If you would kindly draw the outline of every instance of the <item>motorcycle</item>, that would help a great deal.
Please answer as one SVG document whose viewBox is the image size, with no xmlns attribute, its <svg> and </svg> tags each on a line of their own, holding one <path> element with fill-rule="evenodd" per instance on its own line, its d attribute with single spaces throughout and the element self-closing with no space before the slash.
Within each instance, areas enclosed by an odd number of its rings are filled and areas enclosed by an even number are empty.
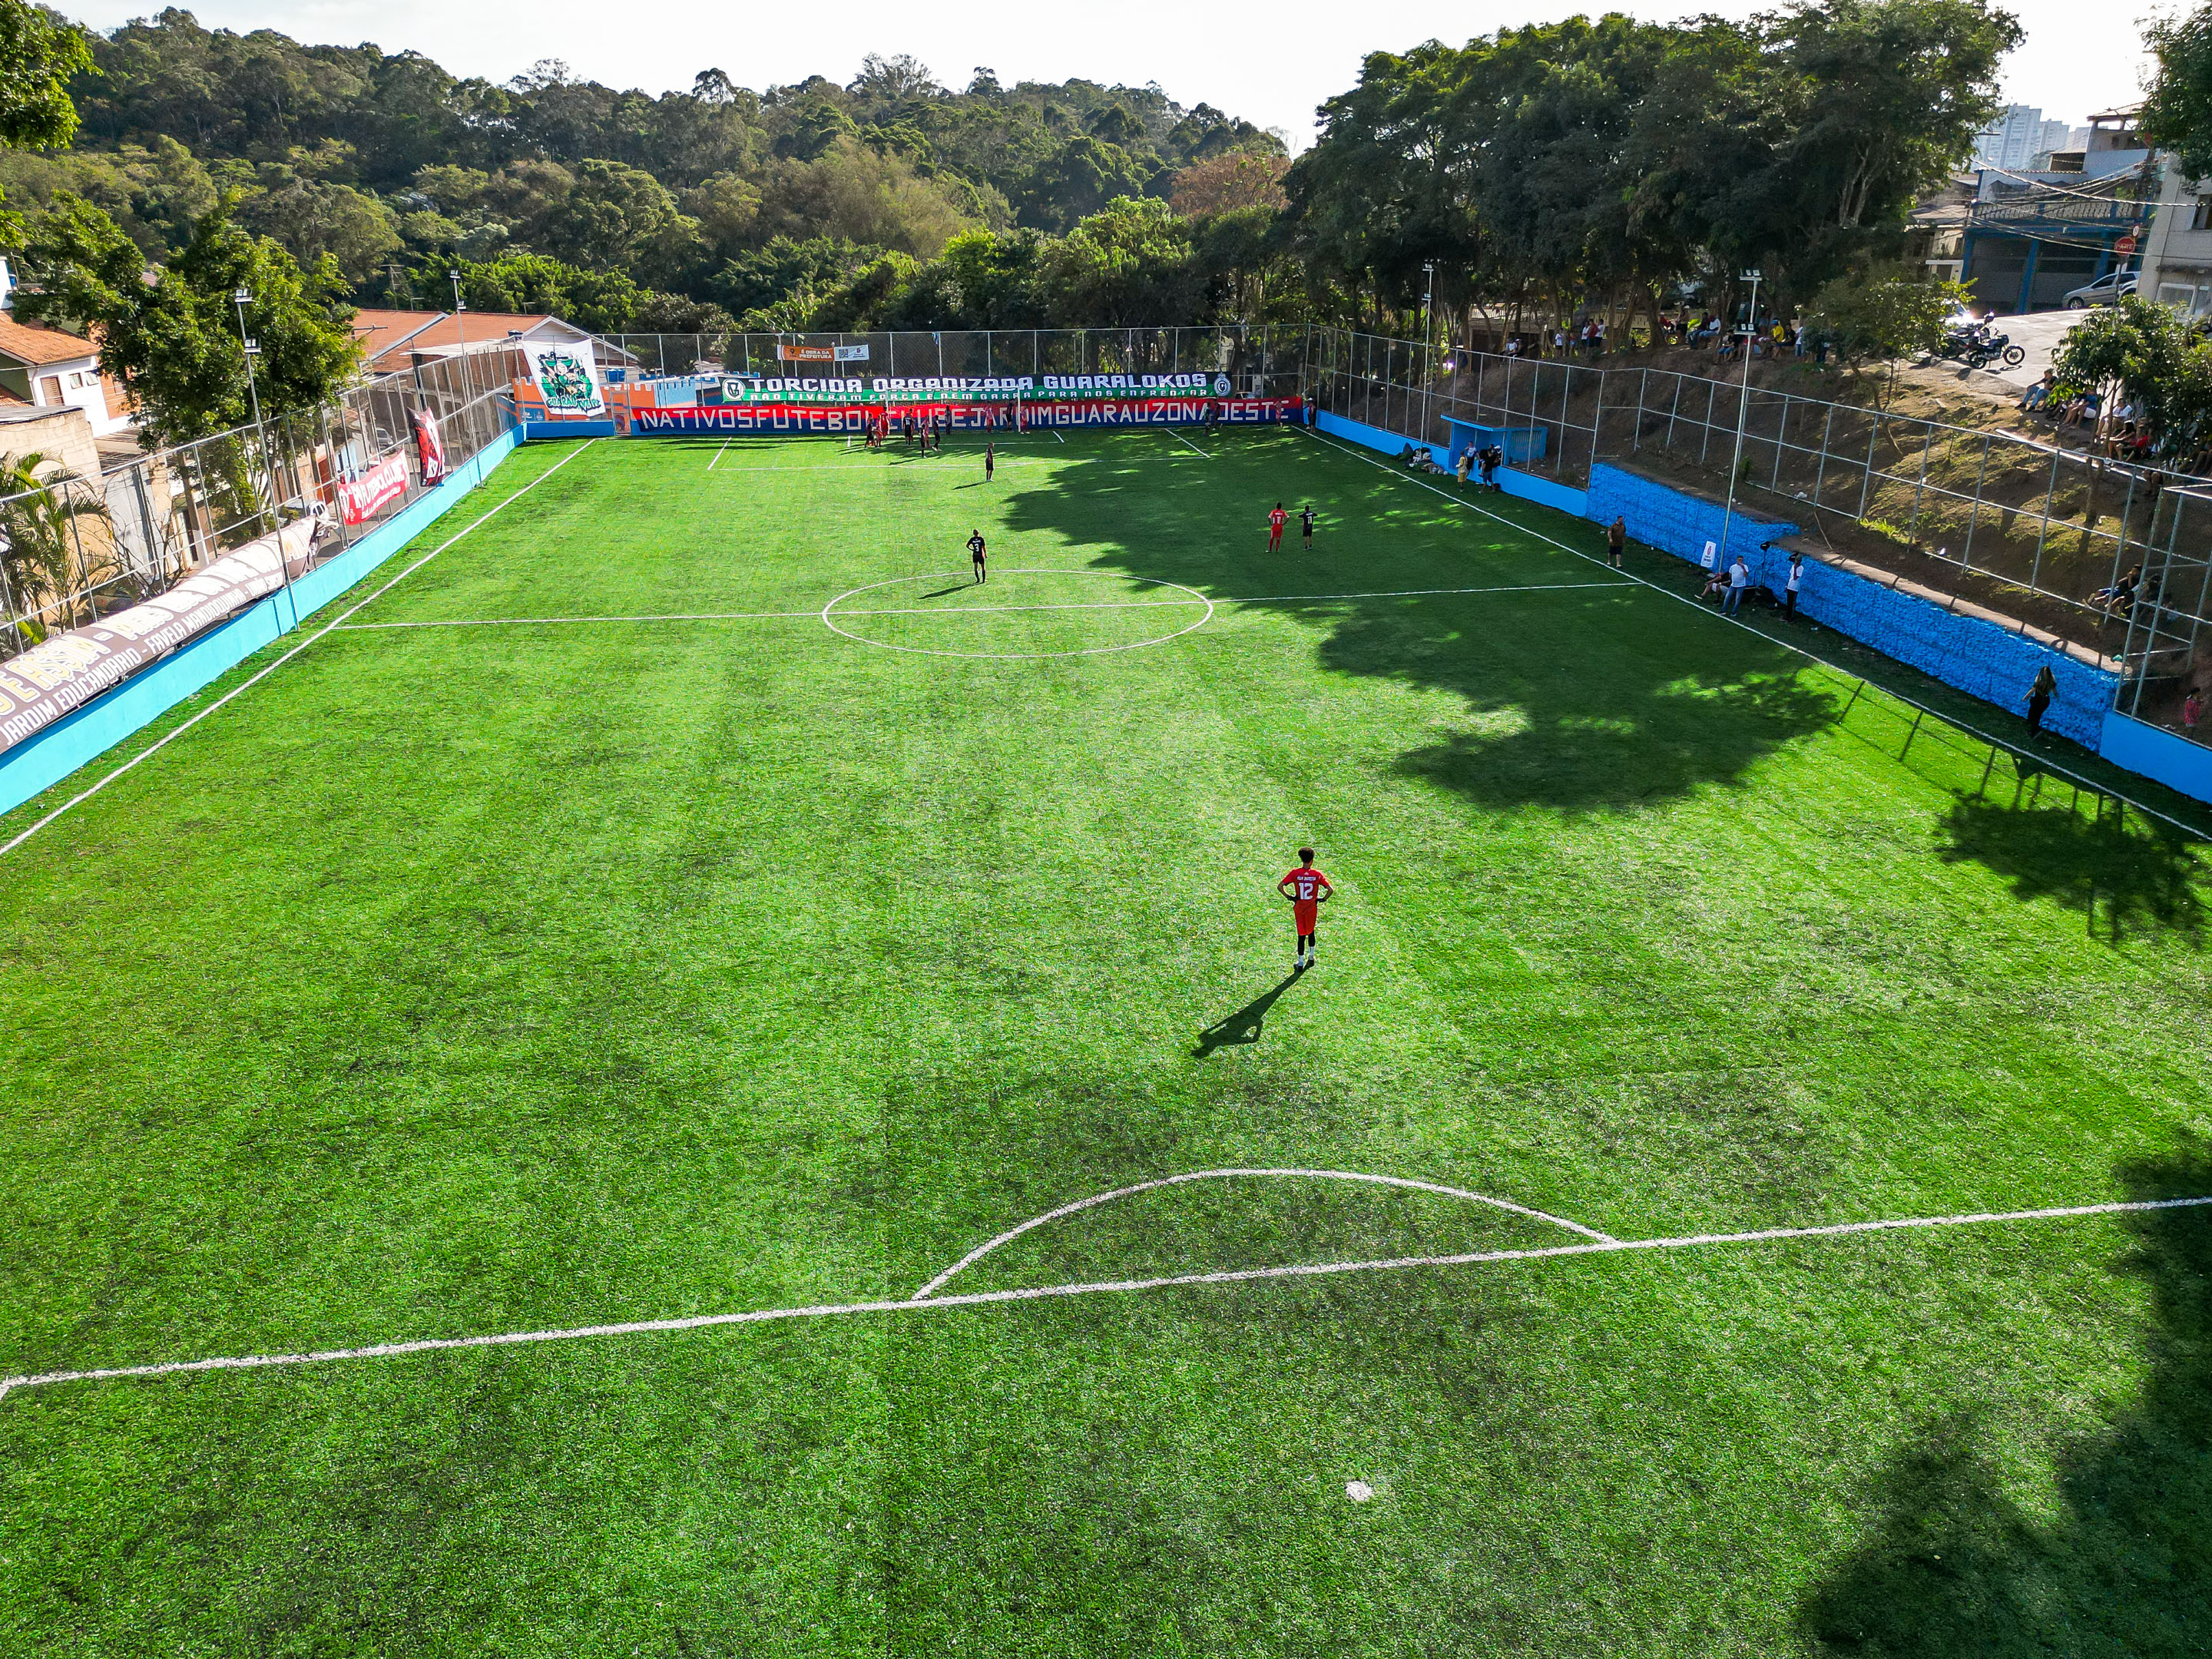
<svg viewBox="0 0 2212 1659">
<path fill-rule="evenodd" d="M 1972 369 L 1986 369 L 1993 360 L 2008 368 L 2015 368 L 2025 361 L 2025 349 L 2010 343 L 2008 336 L 1996 331 L 1988 322 L 1979 321 L 1957 325 L 1948 330 L 1937 354 L 1941 358 L 1960 362 Z"/>
</svg>

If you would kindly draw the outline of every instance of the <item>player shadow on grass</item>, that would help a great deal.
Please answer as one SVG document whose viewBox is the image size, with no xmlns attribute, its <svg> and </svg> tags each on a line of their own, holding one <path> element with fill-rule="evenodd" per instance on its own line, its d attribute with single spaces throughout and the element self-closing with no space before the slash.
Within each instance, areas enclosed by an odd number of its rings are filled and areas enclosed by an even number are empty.
<svg viewBox="0 0 2212 1659">
<path fill-rule="evenodd" d="M 2061 798 L 2039 804 L 2024 793 L 2011 803 L 1983 796 L 1960 796 L 1942 826 L 1948 840 L 1939 853 L 1945 862 L 1976 861 L 2008 882 L 2016 898 L 2048 899 L 2085 915 L 2090 932 L 2116 944 L 2130 933 L 2167 933 L 2201 947 L 2205 921 L 2203 890 L 2210 877 L 2198 845 L 2154 821 L 2097 803 L 2072 805 Z"/>
<path fill-rule="evenodd" d="M 1241 1008 L 1201 1031 L 1193 1057 L 1204 1058 L 1223 1047 L 1256 1044 L 1262 1034 L 1265 1017 L 1277 1000 L 1303 976 L 1295 969 L 1277 984 Z"/>
<path fill-rule="evenodd" d="M 2206 1516 L 2212 1513 L 2212 1206 L 2142 1212 L 2126 1218 L 2135 1243 L 2112 1267 L 2144 1281 L 2149 1303 L 2146 1376 L 2136 1400 L 2113 1413 L 2106 1426 L 2055 1449 L 2056 1513 L 1984 1443 L 1983 1413 L 1960 1411 L 1929 1421 L 1919 1443 L 1896 1454 L 1875 1492 L 1877 1514 L 1866 1536 L 1800 1607 L 1798 1627 L 1823 1653 L 1944 1659 L 1969 1655 L 2199 1653 L 2212 1646 L 2212 1554 L 2207 1552 Z M 2196 1143 L 2174 1158 L 2123 1169 L 2124 1185 L 2136 1199 L 2212 1194 L 2212 1148 Z"/>
</svg>

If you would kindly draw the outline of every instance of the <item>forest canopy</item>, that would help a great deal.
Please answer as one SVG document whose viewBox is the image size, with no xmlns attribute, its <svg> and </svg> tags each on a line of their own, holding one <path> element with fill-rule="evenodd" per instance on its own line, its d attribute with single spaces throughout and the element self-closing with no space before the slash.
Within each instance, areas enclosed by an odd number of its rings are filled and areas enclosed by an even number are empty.
<svg viewBox="0 0 2212 1659">
<path fill-rule="evenodd" d="M 551 58 L 505 83 L 454 76 L 419 52 L 301 44 L 278 32 L 210 30 L 178 9 L 58 48 L 77 125 L 40 149 L 0 150 L 0 189 L 27 216 L 104 214 L 153 266 L 179 259 L 210 215 L 276 244 L 340 302 L 445 307 L 458 278 L 471 305 L 554 308 L 598 330 L 831 329 L 1323 320 L 1400 327 L 1418 313 L 1430 264 L 1440 313 L 1570 315 L 1579 306 L 1654 307 L 1689 283 L 1724 289 L 1739 266 L 1760 264 L 1785 302 L 1899 255 L 1912 200 L 1960 161 L 1996 106 L 1996 70 L 2021 31 L 1987 0 L 1816 0 L 1741 21 L 1581 17 L 1367 58 L 1358 83 L 1319 108 L 1316 142 L 1293 161 L 1285 137 L 1204 103 L 1185 108 L 1159 87 L 1002 82 L 981 67 L 956 89 L 912 58 L 868 56 L 855 76 L 751 89 L 720 67 L 660 94 L 607 87 Z"/>
</svg>

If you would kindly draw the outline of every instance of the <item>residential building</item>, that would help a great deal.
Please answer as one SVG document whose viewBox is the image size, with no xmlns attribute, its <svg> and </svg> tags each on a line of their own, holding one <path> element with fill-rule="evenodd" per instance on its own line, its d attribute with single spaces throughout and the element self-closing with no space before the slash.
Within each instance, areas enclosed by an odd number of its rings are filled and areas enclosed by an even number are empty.
<svg viewBox="0 0 2212 1659">
<path fill-rule="evenodd" d="M 1978 135 L 1973 160 L 1977 167 L 2026 170 L 2041 146 L 2045 124 L 2040 109 L 2023 105 L 2008 105 L 1990 127 Z"/>
<path fill-rule="evenodd" d="M 2136 105 L 2092 115 L 2085 149 L 2049 155 L 2039 170 L 1983 168 L 1961 237 L 1960 276 L 1984 307 L 2002 313 L 2027 312 L 2060 306 L 2066 294 L 2116 269 L 2127 269 L 2148 237 L 2159 184 L 2152 152 L 2136 132 Z"/>
</svg>

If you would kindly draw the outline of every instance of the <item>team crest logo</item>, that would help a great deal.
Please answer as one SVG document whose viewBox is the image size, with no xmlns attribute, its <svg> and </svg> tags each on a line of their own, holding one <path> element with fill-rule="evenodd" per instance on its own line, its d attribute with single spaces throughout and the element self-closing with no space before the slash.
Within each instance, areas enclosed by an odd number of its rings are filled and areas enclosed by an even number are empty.
<svg viewBox="0 0 2212 1659">
<path fill-rule="evenodd" d="M 1228 396 L 1232 390 L 1230 378 L 1224 374 L 1216 377 L 1213 382 L 1213 391 L 1216 396 Z"/>
<path fill-rule="evenodd" d="M 556 350 L 540 356 L 538 380 L 549 412 L 591 412 L 601 405 L 589 366 L 570 353 Z"/>
</svg>

